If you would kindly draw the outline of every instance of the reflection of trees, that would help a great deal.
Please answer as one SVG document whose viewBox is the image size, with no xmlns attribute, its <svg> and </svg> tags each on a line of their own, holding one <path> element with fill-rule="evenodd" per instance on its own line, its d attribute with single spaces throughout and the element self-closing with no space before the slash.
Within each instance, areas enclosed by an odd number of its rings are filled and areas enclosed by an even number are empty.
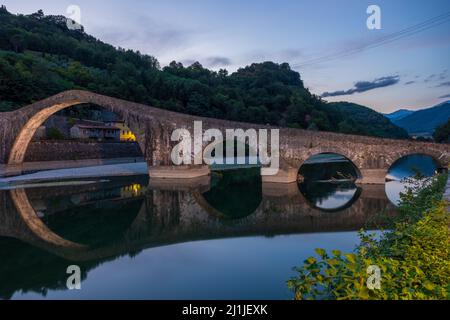
<svg viewBox="0 0 450 320">
<path fill-rule="evenodd" d="M 241 218 L 252 214 L 258 207 L 262 200 L 260 168 L 243 169 L 218 172 L 218 175 L 213 176 L 212 187 L 209 191 L 202 195 L 205 199 L 213 208 L 230 218 Z"/>
<path fill-rule="evenodd" d="M 49 208 L 52 214 L 45 217 L 44 221 L 51 230 L 65 239 L 70 239 L 75 242 L 86 244 L 93 248 L 108 246 L 124 241 L 125 234 L 136 217 L 142 205 L 143 198 L 125 198 L 117 197 L 111 198 L 111 195 L 120 195 L 122 182 L 114 181 L 112 187 L 101 185 L 63 186 L 28 190 L 34 199 L 39 198 L 39 205 Z M 0 298 L 10 298 L 19 287 L 23 292 L 33 291 L 45 296 L 46 292 L 53 289 L 65 289 L 67 276 L 66 269 L 73 262 L 15 239 L 0 238 L 0 280 Z M 86 262 L 77 262 L 82 271 L 82 279 L 85 279 L 89 270 L 106 261 L 117 259 L 117 256 Z M 95 201 L 88 197 L 80 197 L 88 201 L 74 204 L 71 200 L 76 193 L 76 188 L 85 193 L 89 190 L 95 193 Z M 104 196 L 103 200 L 100 195 Z"/>
<path fill-rule="evenodd" d="M 74 263 L 15 239 L 3 239 L 0 242 L 0 276 L 2 280 L 0 284 L 0 298 L 9 299 L 19 288 L 23 292 L 35 292 L 45 296 L 49 290 L 58 289 L 65 289 L 67 277 L 66 270 L 68 266 Z M 82 273 L 82 279 L 85 279 L 89 270 L 97 266 L 102 262 L 96 261 L 89 262 L 77 262 L 76 264 L 80 266 Z"/>
<path fill-rule="evenodd" d="M 93 247 L 97 247 L 118 241 L 133 222 L 142 205 L 143 194 L 135 193 L 135 189 L 146 189 L 135 187 L 148 182 L 148 177 L 136 177 L 128 178 L 112 178 L 106 183 L 102 183 L 79 185 L 65 185 L 31 189 L 26 191 L 34 209 L 43 215 L 43 221 L 53 232 L 66 239 Z"/>
<path fill-rule="evenodd" d="M 320 203 L 326 200 L 334 195 L 338 192 L 348 192 L 352 195 L 347 202 L 334 209 L 343 209 L 348 207 L 352 205 L 358 198 L 361 191 L 353 182 L 324 183 L 312 182 L 307 181 L 300 184 L 299 188 L 304 197 L 314 206 L 316 206 Z"/>
<path fill-rule="evenodd" d="M 125 232 L 133 222 L 142 205 L 142 199 L 129 200 L 128 199 L 117 201 L 104 201 L 90 204 L 79 207 L 73 207 L 57 214 L 46 216 L 44 221 L 51 230 L 65 239 L 78 243 L 89 245 L 91 247 L 98 247 L 113 243 L 121 240 Z"/>
</svg>

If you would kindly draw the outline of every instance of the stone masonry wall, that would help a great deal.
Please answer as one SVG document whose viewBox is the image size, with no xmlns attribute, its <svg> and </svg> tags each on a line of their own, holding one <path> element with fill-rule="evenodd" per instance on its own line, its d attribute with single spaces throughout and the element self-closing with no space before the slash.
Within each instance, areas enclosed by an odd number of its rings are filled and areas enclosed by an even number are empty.
<svg viewBox="0 0 450 320">
<path fill-rule="evenodd" d="M 91 159 L 105 159 L 131 157 L 143 157 L 142 153 L 137 143 L 113 142 L 89 142 L 67 141 L 42 141 L 38 142 L 31 142 L 25 156 L 25 162 L 46 161 L 80 160 Z"/>
</svg>

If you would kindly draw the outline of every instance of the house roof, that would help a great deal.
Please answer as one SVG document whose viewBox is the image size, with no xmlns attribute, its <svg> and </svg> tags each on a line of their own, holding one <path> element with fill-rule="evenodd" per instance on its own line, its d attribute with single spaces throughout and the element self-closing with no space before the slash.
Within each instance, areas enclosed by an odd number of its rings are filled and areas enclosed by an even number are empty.
<svg viewBox="0 0 450 320">
<path fill-rule="evenodd" d="M 116 127 L 112 126 L 100 125 L 86 125 L 76 124 L 75 126 L 79 127 L 81 129 L 92 129 L 109 130 L 115 130 L 120 131 L 120 129 Z"/>
</svg>

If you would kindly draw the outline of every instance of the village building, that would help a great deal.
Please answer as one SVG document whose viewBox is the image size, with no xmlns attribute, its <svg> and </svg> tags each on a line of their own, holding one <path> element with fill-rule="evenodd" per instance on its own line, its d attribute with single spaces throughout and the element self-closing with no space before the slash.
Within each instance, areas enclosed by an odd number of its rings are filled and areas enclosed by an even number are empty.
<svg viewBox="0 0 450 320">
<path fill-rule="evenodd" d="M 70 134 L 72 139 L 94 139 L 100 141 L 120 141 L 120 129 L 116 127 L 107 125 L 97 125 L 79 124 L 75 124 L 70 130 Z"/>
<path fill-rule="evenodd" d="M 119 129 L 120 131 L 120 141 L 124 141 L 133 142 L 137 141 L 135 136 L 128 126 L 126 125 L 124 121 L 120 120 L 113 120 L 115 121 L 110 121 L 105 124 L 108 126 L 115 127 Z"/>
</svg>

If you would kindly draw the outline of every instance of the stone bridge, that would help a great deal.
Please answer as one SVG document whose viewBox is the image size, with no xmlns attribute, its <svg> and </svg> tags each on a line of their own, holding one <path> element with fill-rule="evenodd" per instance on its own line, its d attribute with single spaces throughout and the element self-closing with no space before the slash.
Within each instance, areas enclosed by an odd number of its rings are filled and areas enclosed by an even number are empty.
<svg viewBox="0 0 450 320">
<path fill-rule="evenodd" d="M 203 121 L 203 132 L 214 127 L 224 133 L 226 129 L 280 129 L 280 169 L 277 175 L 263 176 L 263 181 L 288 183 L 296 181 L 299 168 L 312 155 L 323 153 L 337 153 L 351 160 L 357 169 L 360 183 L 384 183 L 388 169 L 397 159 L 410 154 L 424 154 L 433 157 L 439 164 L 441 168 L 448 168 L 450 160 L 450 145 L 377 138 L 324 132 L 316 132 L 297 129 L 282 128 L 186 115 L 84 91 L 73 90 L 64 92 L 24 107 L 13 112 L 0 113 L 0 164 L 5 165 L 7 175 L 20 173 L 27 148 L 37 129 L 53 114 L 63 109 L 82 104 L 94 104 L 120 115 L 136 135 L 138 142 L 148 163 L 150 178 L 194 178 L 209 174 L 209 167 L 205 165 L 191 166 L 173 166 L 170 155 L 173 148 L 178 142 L 170 141 L 173 130 L 183 128 L 193 132 L 194 121 Z M 203 149 L 210 143 L 204 142 Z"/>
</svg>

